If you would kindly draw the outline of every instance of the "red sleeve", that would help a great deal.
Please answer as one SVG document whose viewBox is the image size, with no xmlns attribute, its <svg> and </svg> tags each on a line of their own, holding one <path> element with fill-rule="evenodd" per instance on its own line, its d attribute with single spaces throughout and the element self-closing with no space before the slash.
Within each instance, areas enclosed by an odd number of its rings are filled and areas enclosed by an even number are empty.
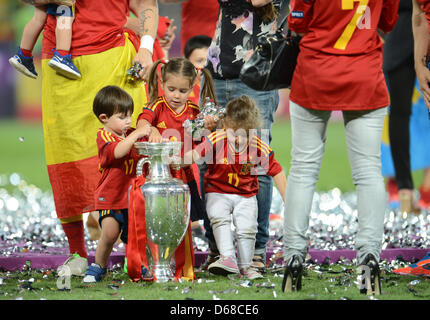
<svg viewBox="0 0 430 320">
<path fill-rule="evenodd" d="M 378 28 L 382 30 L 385 33 L 392 31 L 398 19 L 399 0 L 384 0 L 383 2 L 383 6 L 380 19 L 378 26 Z"/>
<path fill-rule="evenodd" d="M 112 162 L 116 160 L 114 156 L 114 150 L 118 142 L 113 139 L 112 138 L 107 132 L 103 130 L 99 130 L 97 136 L 97 143 L 98 149 L 99 163 L 102 168 L 106 168 L 112 164 Z"/>
<path fill-rule="evenodd" d="M 142 111 L 138 117 L 137 122 L 138 122 L 143 119 L 147 121 L 152 125 L 154 125 L 153 121 L 155 120 L 156 116 L 154 111 L 148 108 L 143 108 Z"/>
<path fill-rule="evenodd" d="M 290 0 L 290 13 L 288 17 L 288 25 L 291 30 L 298 33 L 306 33 L 308 26 L 309 22 L 313 19 L 313 8 L 314 0 Z"/>
<path fill-rule="evenodd" d="M 274 152 L 272 152 L 269 157 L 269 170 L 266 175 L 273 176 L 271 177 L 275 176 L 283 170 L 281 165 L 280 164 L 274 157 Z"/>
</svg>

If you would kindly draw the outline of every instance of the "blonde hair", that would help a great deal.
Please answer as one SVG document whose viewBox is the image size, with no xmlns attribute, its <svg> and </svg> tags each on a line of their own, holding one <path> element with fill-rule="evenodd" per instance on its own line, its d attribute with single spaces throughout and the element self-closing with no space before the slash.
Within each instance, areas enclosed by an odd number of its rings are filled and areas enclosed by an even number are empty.
<svg viewBox="0 0 430 320">
<path fill-rule="evenodd" d="M 189 79 L 190 89 L 194 84 L 199 70 L 204 74 L 204 83 L 201 92 L 203 102 L 206 97 L 208 97 L 216 103 L 215 93 L 213 79 L 209 70 L 205 68 L 197 69 L 194 66 L 187 58 L 172 58 L 167 61 L 163 60 L 157 60 L 153 65 L 150 71 L 147 84 L 148 86 L 148 93 L 149 97 L 147 105 L 154 104 L 159 95 L 158 89 L 159 77 L 157 68 L 161 64 L 160 72 L 162 81 L 165 82 L 170 74 L 174 74 Z"/>
<path fill-rule="evenodd" d="M 223 120 L 224 127 L 235 129 L 243 129 L 248 130 L 253 129 L 257 129 L 261 127 L 261 122 L 260 113 L 253 99 L 246 95 L 241 95 L 240 97 L 233 99 L 227 103 L 226 108 L 226 112 L 225 116 Z"/>
</svg>

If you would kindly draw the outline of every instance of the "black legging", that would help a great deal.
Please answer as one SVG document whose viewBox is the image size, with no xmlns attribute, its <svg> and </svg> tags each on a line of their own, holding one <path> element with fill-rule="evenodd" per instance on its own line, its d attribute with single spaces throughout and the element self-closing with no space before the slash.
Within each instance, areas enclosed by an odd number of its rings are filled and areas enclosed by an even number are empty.
<svg viewBox="0 0 430 320">
<path fill-rule="evenodd" d="M 416 76 L 414 68 L 414 63 L 413 54 L 409 58 L 404 61 L 396 68 L 386 73 L 389 88 L 391 104 L 389 119 L 389 134 L 391 150 L 394 165 L 396 182 L 399 189 L 414 189 L 413 181 L 411 172 L 410 157 L 410 134 L 409 127 L 412 105 L 412 96 L 415 84 L 415 80 Z"/>
</svg>

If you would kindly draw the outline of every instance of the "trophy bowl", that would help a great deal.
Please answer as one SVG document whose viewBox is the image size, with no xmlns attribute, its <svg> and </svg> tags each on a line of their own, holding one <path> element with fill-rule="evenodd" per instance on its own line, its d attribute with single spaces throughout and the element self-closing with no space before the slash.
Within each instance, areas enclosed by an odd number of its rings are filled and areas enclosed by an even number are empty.
<svg viewBox="0 0 430 320">
<path fill-rule="evenodd" d="M 141 191 L 145 200 L 145 214 L 147 241 L 146 253 L 149 267 L 154 275 L 157 282 L 166 282 L 174 278 L 170 263 L 172 255 L 183 239 L 187 230 L 190 219 L 190 193 L 188 185 L 181 180 L 173 178 L 170 171 L 169 165 L 172 159 L 180 155 L 182 142 L 164 142 L 160 143 L 138 142 L 134 145 L 138 154 L 148 156 L 139 160 L 137 174 L 142 174 L 143 164 L 148 163 L 148 173 L 146 177 L 145 182 L 141 187 Z"/>
</svg>

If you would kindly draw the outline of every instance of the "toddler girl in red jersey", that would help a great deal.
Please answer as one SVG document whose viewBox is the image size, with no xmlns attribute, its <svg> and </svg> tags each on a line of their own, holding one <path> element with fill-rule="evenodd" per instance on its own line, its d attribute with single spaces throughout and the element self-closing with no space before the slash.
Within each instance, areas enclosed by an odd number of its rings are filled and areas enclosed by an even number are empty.
<svg viewBox="0 0 430 320">
<path fill-rule="evenodd" d="M 183 142 L 183 151 L 191 150 L 194 142 L 190 136 L 186 136 L 183 124 L 185 120 L 193 120 L 200 112 L 199 106 L 193 103 L 189 100 L 189 96 L 192 90 L 199 72 L 201 70 L 204 76 L 204 81 L 202 89 L 202 94 L 203 98 L 208 97 L 215 101 L 214 89 L 211 74 L 206 69 L 196 69 L 190 61 L 184 58 L 173 58 L 167 61 L 159 60 L 155 62 L 149 74 L 147 85 L 148 85 L 149 101 L 142 111 L 138 118 L 137 124 L 137 128 L 144 126 L 150 126 L 150 134 L 148 138 L 148 142 L 162 142 L 164 139 Z M 189 185 L 191 194 L 191 221 L 195 221 L 203 219 L 204 209 L 204 205 L 199 195 L 193 171 L 198 169 L 194 167 L 188 167 L 181 170 L 181 178 Z M 161 65 L 161 88 L 164 94 L 159 97 L 158 90 L 159 76 L 157 70 L 158 65 Z M 215 120 L 211 117 L 207 117 L 206 122 L 206 127 L 210 130 L 215 127 Z"/>
<path fill-rule="evenodd" d="M 135 130 L 131 129 L 131 118 L 134 107 L 133 100 L 129 94 L 117 86 L 106 86 L 97 93 L 93 103 L 93 112 L 104 126 L 98 130 L 97 139 L 99 162 L 99 168 L 101 176 L 95 192 L 95 209 L 99 211 L 99 221 L 102 231 L 96 251 L 95 262 L 87 270 L 83 280 L 85 283 L 98 282 L 106 273 L 106 265 L 113 246 L 120 234 L 122 242 L 127 243 L 128 227 L 128 200 L 127 193 L 132 180 L 136 175 L 135 171 L 138 157 L 134 152 L 133 145 L 140 138 L 149 134 L 149 126 L 142 126 Z"/>
<path fill-rule="evenodd" d="M 217 130 L 206 137 L 193 151 L 189 151 L 184 157 L 184 164 L 204 160 L 208 165 L 208 170 L 205 174 L 206 209 L 221 258 L 207 266 L 210 273 L 224 275 L 235 273 L 240 273 L 248 279 L 262 278 L 261 274 L 251 267 L 258 224 L 257 220 L 258 212 L 257 201 L 258 185 L 257 166 L 263 168 L 273 179 L 282 196 L 284 195 L 286 186 L 286 178 L 281 166 L 275 159 L 273 151 L 257 134 L 257 129 L 260 124 L 260 115 L 255 103 L 250 97 L 243 95 L 230 101 L 226 107 L 226 114 L 223 120 L 223 129 Z M 233 221 L 237 243 L 238 258 L 236 258 L 231 229 L 231 221 Z"/>
</svg>

